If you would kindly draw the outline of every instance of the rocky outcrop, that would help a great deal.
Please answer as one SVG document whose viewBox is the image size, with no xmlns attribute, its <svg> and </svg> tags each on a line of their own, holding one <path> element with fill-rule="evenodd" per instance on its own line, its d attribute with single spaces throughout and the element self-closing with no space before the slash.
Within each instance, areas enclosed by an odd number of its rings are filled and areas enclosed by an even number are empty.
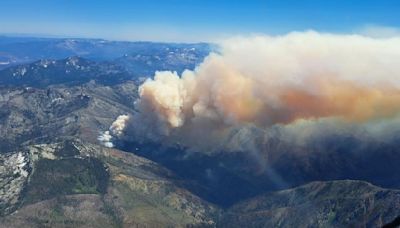
<svg viewBox="0 0 400 228">
<path fill-rule="evenodd" d="M 14 210 L 19 204 L 21 195 L 30 172 L 30 160 L 28 154 L 18 151 L 19 152 L 12 153 L 0 154 L 0 215 L 3 215 L 9 213 Z"/>
</svg>

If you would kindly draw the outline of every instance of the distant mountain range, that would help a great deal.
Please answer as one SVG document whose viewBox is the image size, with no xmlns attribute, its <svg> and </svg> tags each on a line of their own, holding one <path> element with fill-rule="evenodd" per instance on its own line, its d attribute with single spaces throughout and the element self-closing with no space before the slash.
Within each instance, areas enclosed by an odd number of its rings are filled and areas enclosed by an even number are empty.
<svg viewBox="0 0 400 228">
<path fill-rule="evenodd" d="M 193 44 L 186 44 L 139 42 L 122 42 L 88 39 L 53 39 L 0 37 L 0 86 L 20 86 L 43 87 L 55 84 L 67 83 L 72 85 L 85 83 L 92 80 L 105 84 L 115 84 L 130 80 L 138 80 L 153 76 L 155 71 L 162 70 L 176 71 L 180 73 L 186 69 L 194 69 L 212 50 L 210 45 L 205 43 Z"/>
<path fill-rule="evenodd" d="M 147 69 L 156 69 L 157 64 L 163 64 L 159 69 L 169 69 L 169 67 L 184 64 L 191 68 L 203 60 L 212 49 L 212 45 L 204 43 L 189 44 L 171 43 L 137 42 L 111 41 L 96 39 L 70 39 L 48 38 L 32 38 L 10 37 L 0 36 L 0 69 L 19 64 L 33 62 L 38 60 L 49 59 L 55 60 L 62 59 L 73 56 L 77 56 L 95 61 L 110 61 L 119 58 L 118 62 L 124 62 L 130 69 L 135 68 L 141 64 L 147 65 Z M 175 69 L 180 71 L 185 68 L 180 66 Z M 140 74 L 144 72 L 137 72 Z"/>
<path fill-rule="evenodd" d="M 125 70 L 122 66 L 109 62 L 105 62 L 99 63 L 78 57 L 70 57 L 62 60 L 41 60 L 28 64 L 24 64 L 10 67 L 0 71 L 0 84 L 4 86 L 19 86 L 42 87 L 49 86 L 49 85 L 66 83 L 72 85 L 85 83 L 95 79 L 98 82 L 108 84 L 114 84 L 133 79 L 133 74 Z"/>
</svg>

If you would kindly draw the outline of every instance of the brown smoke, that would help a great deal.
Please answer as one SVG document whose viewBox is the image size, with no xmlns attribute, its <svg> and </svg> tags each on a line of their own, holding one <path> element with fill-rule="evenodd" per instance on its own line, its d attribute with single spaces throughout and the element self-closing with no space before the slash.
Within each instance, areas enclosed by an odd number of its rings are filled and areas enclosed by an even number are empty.
<svg viewBox="0 0 400 228">
<path fill-rule="evenodd" d="M 154 131 L 163 137 L 181 141 L 189 146 L 201 140 L 201 144 L 224 144 L 224 140 L 233 135 L 231 130 L 251 125 L 265 130 L 276 125 L 288 126 L 302 120 L 312 120 L 335 119 L 340 122 L 362 124 L 397 117 L 400 111 L 400 38 L 376 39 L 353 35 L 335 35 L 307 32 L 305 33 L 294 33 L 279 37 L 265 37 L 235 38 L 222 42 L 220 54 L 212 53 L 193 71 L 186 71 L 180 76 L 173 72 L 157 72 L 154 79 L 149 79 L 142 84 L 139 89 L 140 98 L 136 104 L 140 114 L 132 117 L 135 128 L 145 131 Z M 136 135 L 150 135 L 147 133 L 141 132 Z M 143 127 L 147 124 L 154 127 Z"/>
</svg>

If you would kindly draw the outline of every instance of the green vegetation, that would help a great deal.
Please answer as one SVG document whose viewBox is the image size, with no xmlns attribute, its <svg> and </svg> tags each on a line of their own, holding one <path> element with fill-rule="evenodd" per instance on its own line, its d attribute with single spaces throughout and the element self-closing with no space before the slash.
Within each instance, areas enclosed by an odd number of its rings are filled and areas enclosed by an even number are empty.
<svg viewBox="0 0 400 228">
<path fill-rule="evenodd" d="M 112 221 L 109 222 L 112 222 L 115 226 L 116 228 L 120 228 L 123 227 L 123 219 L 119 214 L 112 201 L 106 202 L 108 201 L 103 198 L 102 201 L 104 206 L 103 207 L 101 210 L 101 212 L 102 212 L 110 217 Z"/>
<path fill-rule="evenodd" d="M 83 159 L 77 158 L 65 158 L 67 159 L 53 160 L 45 159 L 39 160 L 36 168 L 30 180 L 26 190 L 26 197 L 25 204 L 32 203 L 62 195 L 75 194 L 102 194 L 106 193 L 107 185 L 109 176 L 102 162 L 94 158 L 87 158 Z"/>
</svg>

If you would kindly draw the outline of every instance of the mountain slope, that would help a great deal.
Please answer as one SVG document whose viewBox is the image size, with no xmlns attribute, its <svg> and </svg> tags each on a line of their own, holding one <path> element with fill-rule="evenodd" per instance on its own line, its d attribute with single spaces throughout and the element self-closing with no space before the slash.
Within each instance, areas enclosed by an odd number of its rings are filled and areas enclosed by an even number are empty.
<svg viewBox="0 0 400 228">
<path fill-rule="evenodd" d="M 104 148 L 76 140 L 67 140 L 62 143 L 54 144 L 43 144 L 26 147 L 21 154 L 28 165 L 27 174 L 24 179 L 24 188 L 19 185 L 14 185 L 20 191 L 14 191 L 13 198 L 19 199 L 2 206 L 10 212 L 14 212 L 0 219 L 0 227 L 127 227 L 138 226 L 155 227 L 164 226 L 183 227 L 188 225 L 193 226 L 213 226 L 218 212 L 216 207 L 202 200 L 179 186 L 179 179 L 172 172 L 150 161 L 134 155 L 116 150 Z M 3 191 L 0 195 L 3 203 L 4 194 L 11 194 Z M 6 158 L 7 162 L 12 158 Z"/>
<path fill-rule="evenodd" d="M 400 211 L 400 190 L 395 190 L 383 189 L 362 181 L 342 180 L 343 181 L 313 182 L 296 188 L 265 194 L 242 202 L 232 207 L 225 213 L 220 222 L 220 227 L 380 227 L 396 218 Z"/>
<path fill-rule="evenodd" d="M 56 142 L 58 137 L 64 136 L 72 136 L 85 139 L 96 143 L 99 131 L 106 130 L 119 114 L 125 114 L 133 112 L 133 103 L 136 97 L 136 85 L 132 82 L 113 86 L 105 86 L 94 83 L 90 83 L 80 86 L 61 86 L 49 87 L 45 89 L 23 88 L 0 89 L 0 151 L 3 152 L 12 150 L 22 144 Z"/>
</svg>

